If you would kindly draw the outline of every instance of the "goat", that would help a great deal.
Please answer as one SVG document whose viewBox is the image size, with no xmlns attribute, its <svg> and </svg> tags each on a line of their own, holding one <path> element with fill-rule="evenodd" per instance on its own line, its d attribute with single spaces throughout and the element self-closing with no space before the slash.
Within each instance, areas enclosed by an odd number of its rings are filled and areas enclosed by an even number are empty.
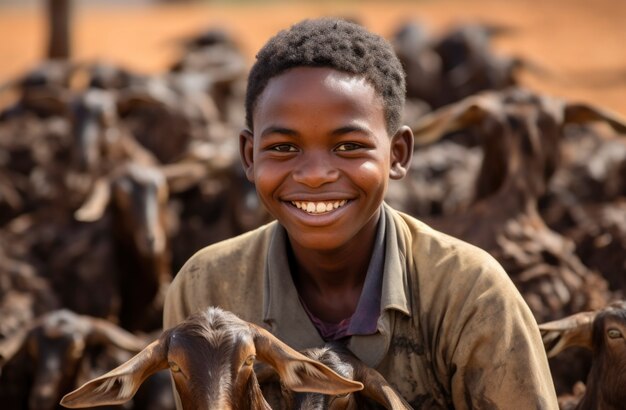
<svg viewBox="0 0 626 410">
<path fill-rule="evenodd" d="M 447 215 L 457 213 L 467 209 L 472 202 L 474 197 L 473 184 L 481 164 L 483 153 L 479 147 L 466 147 L 453 141 L 443 141 L 433 145 L 416 149 L 413 155 L 413 159 L 407 177 L 400 180 L 393 180 L 389 182 L 389 186 L 385 199 L 392 207 L 417 217 L 433 215 Z"/>
<path fill-rule="evenodd" d="M 72 130 L 75 142 L 74 149 L 74 164 L 78 171 L 87 172 L 99 176 L 107 173 L 121 161 L 137 160 L 143 163 L 155 164 L 157 160 L 153 154 L 143 147 L 124 129 L 120 127 L 120 120 L 118 112 L 118 95 L 112 91 L 95 88 L 91 88 L 84 91 L 75 98 L 72 106 L 73 110 L 73 119 Z"/>
<path fill-rule="evenodd" d="M 199 249 L 212 243 L 229 238 L 256 228 L 270 221 L 271 217 L 260 203 L 253 185 L 248 181 L 243 172 L 238 157 L 237 146 L 230 141 L 208 142 L 197 144 L 180 160 L 175 163 L 165 165 L 160 168 L 166 176 L 171 193 L 170 203 L 179 210 L 180 222 L 171 240 L 174 271 L 177 271 L 188 258 Z"/>
<path fill-rule="evenodd" d="M 425 26 L 414 22 L 407 22 L 396 29 L 391 40 L 395 52 L 401 62 L 406 73 L 407 98 L 423 100 L 430 106 L 437 104 L 440 96 L 442 81 L 442 64 L 440 56 L 434 51 L 431 44 L 433 40 L 429 35 Z"/>
<path fill-rule="evenodd" d="M 245 114 L 242 109 L 245 92 L 246 75 L 248 67 L 243 52 L 231 33 L 226 30 L 216 28 L 212 28 L 184 41 L 182 45 L 185 53 L 172 65 L 170 72 L 177 74 L 200 74 L 205 78 L 210 80 L 208 86 L 203 87 L 214 102 L 220 114 L 220 120 L 233 124 L 237 127 L 244 126 Z"/>
<path fill-rule="evenodd" d="M 0 236 L 0 345 L 5 345 L 14 333 L 18 331 L 44 312 L 58 308 L 60 303 L 48 280 L 38 275 L 36 267 L 22 251 L 16 248 L 23 246 L 18 239 L 9 235 L 10 225 Z M 0 347 L 0 351 L 4 348 Z"/>
<path fill-rule="evenodd" d="M 451 103 L 484 90 L 499 90 L 518 84 L 516 76 L 518 69 L 525 64 L 521 59 L 514 57 L 507 57 L 495 55 L 490 48 L 490 42 L 493 37 L 511 33 L 511 28 L 489 24 L 463 24 L 454 28 L 444 35 L 434 44 L 433 49 L 440 57 L 442 73 L 442 90 L 439 102 L 436 107 Z"/>
<path fill-rule="evenodd" d="M 146 344 L 142 340 L 104 320 L 75 314 L 71 311 L 63 309 L 50 312 L 41 316 L 28 326 L 15 333 L 2 344 L 0 352 L 0 363 L 2 367 L 2 392 L 0 398 L 2 404 L 8 408 L 23 408 L 27 402 L 30 409 L 55 409 L 62 395 L 79 385 L 91 377 L 91 361 L 98 352 L 103 353 L 102 349 L 111 346 L 133 353 L 140 351 Z M 28 386 L 27 396 L 19 391 Z"/>
<path fill-rule="evenodd" d="M 417 143 L 434 142 L 449 130 L 466 128 L 473 124 L 481 125 L 484 156 L 475 187 L 475 201 L 467 211 L 441 218 L 423 218 L 426 222 L 443 231 L 472 243 L 492 253 L 510 275 L 524 296 L 539 321 L 545 321 L 589 308 L 594 309 L 603 305 L 608 295 L 591 293 L 585 290 L 593 282 L 596 288 L 606 288 L 606 282 L 598 275 L 588 271 L 574 253 L 574 244 L 548 228 L 537 211 L 538 198 L 545 193 L 548 182 L 559 162 L 559 144 L 563 123 L 605 120 L 618 131 L 626 132 L 626 122 L 614 115 L 590 106 L 570 104 L 544 96 L 539 96 L 520 88 L 513 88 L 502 92 L 485 92 L 438 110 L 424 117 L 415 131 Z"/>
<path fill-rule="evenodd" d="M 540 212 L 550 227 L 570 238 L 576 243 L 576 252 L 585 265 L 600 272 L 608 281 L 611 290 L 622 292 L 622 298 L 626 293 L 626 279 L 623 273 L 626 266 L 626 188 L 626 140 L 612 135 L 597 127 L 577 127 L 566 130 L 564 166 L 556 172 L 545 197 L 540 202 Z"/>
<path fill-rule="evenodd" d="M 0 225 L 3 225 L 11 219 L 23 213 L 32 211 L 40 206 L 60 205 L 75 198 L 65 190 L 65 166 L 68 162 L 67 155 L 71 142 L 69 135 L 69 122 L 66 118 L 55 116 L 40 119 L 28 112 L 0 120 Z"/>
<path fill-rule="evenodd" d="M 296 391 L 310 391 L 328 394 L 343 394 L 362 389 L 362 384 L 341 377 L 326 366 L 295 351 L 264 329 L 241 319 L 232 313 L 213 307 L 194 314 L 173 328 L 164 331 L 159 338 L 127 362 L 63 397 L 61 405 L 71 408 L 123 403 L 131 399 L 146 377 L 159 370 L 169 368 L 183 407 L 187 409 L 270 409 L 263 396 L 252 365 L 257 359 L 270 365 L 277 371 L 287 388 Z"/>
<path fill-rule="evenodd" d="M 572 346 L 579 346 L 592 350 L 592 366 L 587 378 L 583 397 L 575 408 L 579 410 L 595 409 L 610 410 L 623 409 L 626 402 L 626 349 L 626 301 L 617 301 L 600 310 L 589 312 L 583 312 L 558 320 L 544 323 L 539 326 L 548 357 L 554 357 L 564 350 Z"/>
<path fill-rule="evenodd" d="M 449 127 L 458 126 L 463 127 L 477 122 L 484 127 L 483 143 L 485 155 L 476 185 L 477 201 L 467 212 L 428 221 L 440 229 L 473 243 L 489 251 L 501 262 L 516 284 L 539 321 L 546 321 L 585 309 L 593 309 L 603 305 L 608 297 L 605 280 L 585 267 L 574 253 L 573 243 L 547 228 L 537 211 L 537 200 L 545 191 L 548 180 L 556 168 L 559 160 L 558 149 L 561 123 L 583 119 L 606 119 L 619 129 L 620 123 L 608 114 L 581 106 L 572 106 L 544 97 L 539 97 L 525 91 L 514 89 L 502 94 L 486 93 L 442 110 L 423 121 L 433 127 L 442 127 L 434 135 Z M 418 135 L 418 140 L 428 134 L 425 127 Z"/>
<path fill-rule="evenodd" d="M 95 62 L 84 66 L 84 70 L 88 79 L 88 88 L 97 88 L 107 90 L 118 90 L 130 88 L 139 84 L 143 84 L 148 81 L 148 77 L 130 70 L 124 67 L 100 61 Z"/>
<path fill-rule="evenodd" d="M 45 60 L 28 71 L 25 75 L 14 79 L 0 86 L 0 92 L 7 88 L 17 91 L 18 95 L 17 101 L 0 112 L 0 120 L 6 119 L 27 114 L 33 114 L 39 117 L 61 116 L 66 117 L 69 113 L 68 106 L 71 94 L 69 89 L 73 76 L 77 69 L 77 65 L 64 60 Z"/>
<path fill-rule="evenodd" d="M 416 131 L 416 142 L 431 142 L 439 138 L 447 131 L 464 128 L 472 124 L 481 125 L 484 156 L 482 166 L 476 181 L 476 200 L 466 211 L 438 218 L 421 218 L 442 231 L 465 240 L 490 252 L 503 266 L 528 304 L 538 322 L 543 322 L 584 310 L 602 308 L 610 297 L 607 281 L 597 273 L 588 269 L 576 255 L 573 242 L 548 228 L 538 211 L 538 199 L 545 193 L 550 179 L 559 163 L 559 147 L 563 124 L 603 120 L 620 132 L 626 131 L 626 122 L 612 114 L 589 106 L 570 104 L 543 96 L 539 96 L 522 89 L 514 88 L 501 93 L 486 92 L 441 109 L 423 118 L 421 126 Z M 570 366 L 550 361 L 557 392 L 570 387 L 573 372 Z"/>
<path fill-rule="evenodd" d="M 159 327 L 164 292 L 171 279 L 170 254 L 167 229 L 168 223 L 167 201 L 169 197 L 167 181 L 158 168 L 132 162 L 122 165 L 106 177 L 98 180 L 92 194 L 75 213 L 77 219 L 84 222 L 92 222 L 101 219 L 110 202 L 112 211 L 113 236 L 112 240 L 115 245 L 116 264 L 121 300 L 120 323 L 122 327 L 131 330 L 150 330 Z"/>
<path fill-rule="evenodd" d="M 265 397 L 271 402 L 272 408 L 310 410 L 324 409 L 339 410 L 368 409 L 381 408 L 397 410 L 412 408 L 395 390 L 380 373 L 363 363 L 343 345 L 339 343 L 331 342 L 320 348 L 312 348 L 301 351 L 305 356 L 322 363 L 338 374 L 346 378 L 363 384 L 363 390 L 351 393 L 332 396 L 327 394 L 315 393 L 295 393 L 281 386 L 276 373 L 268 366 L 264 365 L 260 369 L 254 368 Z"/>
</svg>

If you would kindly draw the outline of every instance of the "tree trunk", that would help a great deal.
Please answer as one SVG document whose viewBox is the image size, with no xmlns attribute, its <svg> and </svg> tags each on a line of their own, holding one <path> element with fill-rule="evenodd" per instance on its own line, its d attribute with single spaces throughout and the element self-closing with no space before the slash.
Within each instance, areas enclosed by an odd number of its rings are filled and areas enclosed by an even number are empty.
<svg viewBox="0 0 626 410">
<path fill-rule="evenodd" d="M 47 0 L 47 9 L 49 29 L 49 40 L 47 54 L 47 59 L 69 59 L 71 48 L 71 0 Z"/>
</svg>

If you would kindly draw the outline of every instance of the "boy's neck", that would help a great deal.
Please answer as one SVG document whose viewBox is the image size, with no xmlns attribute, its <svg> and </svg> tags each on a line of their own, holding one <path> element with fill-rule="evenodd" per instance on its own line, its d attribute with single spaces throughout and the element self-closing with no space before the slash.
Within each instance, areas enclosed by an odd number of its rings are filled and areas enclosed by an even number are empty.
<svg viewBox="0 0 626 410">
<path fill-rule="evenodd" d="M 315 316 L 328 322 L 336 323 L 352 315 L 356 309 L 368 269 L 374 245 L 381 212 L 376 223 L 367 227 L 351 245 L 340 249 L 324 252 L 301 248 L 295 244 L 290 244 L 289 257 L 289 264 L 294 282 L 300 297 Z"/>
</svg>

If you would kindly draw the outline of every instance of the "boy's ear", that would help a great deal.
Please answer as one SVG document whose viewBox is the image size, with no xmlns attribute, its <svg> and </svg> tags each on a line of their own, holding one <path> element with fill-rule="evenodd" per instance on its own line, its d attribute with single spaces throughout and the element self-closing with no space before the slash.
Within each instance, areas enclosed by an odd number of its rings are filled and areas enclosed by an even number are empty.
<svg viewBox="0 0 626 410">
<path fill-rule="evenodd" d="M 414 141 L 414 137 L 411 129 L 407 126 L 401 126 L 391 139 L 391 157 L 390 178 L 395 179 L 401 179 L 407 174 L 411 161 L 413 153 Z"/>
<path fill-rule="evenodd" d="M 253 135 L 251 131 L 247 129 L 243 129 L 240 133 L 239 138 L 239 142 L 240 158 L 247 178 L 250 182 L 254 183 L 254 173 L 253 150 Z"/>
</svg>

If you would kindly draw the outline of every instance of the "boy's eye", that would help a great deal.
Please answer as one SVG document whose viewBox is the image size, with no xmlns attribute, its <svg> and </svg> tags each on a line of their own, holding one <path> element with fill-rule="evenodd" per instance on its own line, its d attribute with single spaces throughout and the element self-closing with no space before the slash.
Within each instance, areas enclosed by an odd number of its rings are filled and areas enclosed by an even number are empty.
<svg viewBox="0 0 626 410">
<path fill-rule="evenodd" d="M 361 148 L 361 145 L 354 143 L 344 143 L 337 146 L 336 151 L 350 151 L 355 150 Z"/>
<path fill-rule="evenodd" d="M 281 145 L 276 145 L 271 147 L 270 149 L 274 151 L 283 152 L 294 152 L 298 150 L 293 146 L 288 144 L 279 144 Z"/>
</svg>

